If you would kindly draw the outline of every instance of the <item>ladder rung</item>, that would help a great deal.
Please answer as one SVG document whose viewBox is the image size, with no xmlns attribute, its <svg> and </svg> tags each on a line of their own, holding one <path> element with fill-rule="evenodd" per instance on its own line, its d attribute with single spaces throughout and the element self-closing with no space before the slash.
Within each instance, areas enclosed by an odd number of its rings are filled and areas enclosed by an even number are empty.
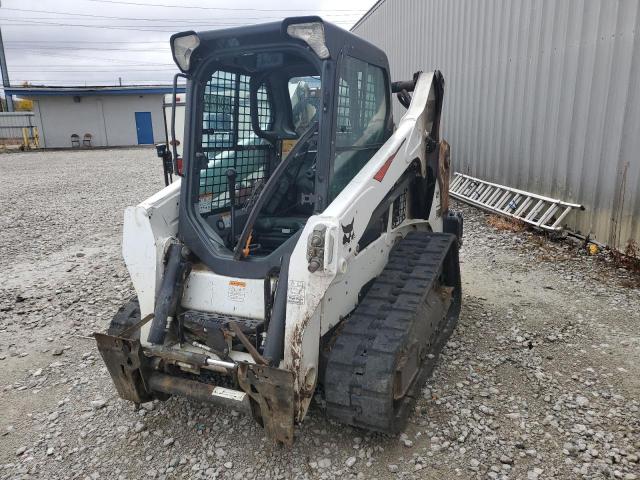
<svg viewBox="0 0 640 480">
<path fill-rule="evenodd" d="M 482 203 L 489 197 L 494 190 L 494 187 L 490 186 L 487 186 L 487 188 L 485 188 L 482 194 L 478 199 L 479 202 Z"/>
<path fill-rule="evenodd" d="M 546 224 L 546 223 L 555 213 L 558 209 L 558 208 L 557 204 L 552 204 L 543 215 L 542 215 L 537 223 L 538 226 L 542 226 Z"/>
<path fill-rule="evenodd" d="M 491 187 L 485 184 L 482 184 L 475 192 L 476 197 L 474 198 L 477 200 L 479 200 L 484 194 L 487 190 L 491 188 Z"/>
<path fill-rule="evenodd" d="M 518 206 L 518 203 L 522 197 L 522 195 L 521 194 L 517 194 L 500 210 L 504 213 L 512 215 L 512 212 L 509 212 L 509 210 L 515 210 Z M 510 206 L 513 202 L 516 206 L 512 209 L 510 207 Z"/>
<path fill-rule="evenodd" d="M 489 198 L 486 202 L 487 205 L 492 207 L 495 201 L 500 195 L 502 192 L 502 190 L 498 188 L 496 190 Z"/>
<path fill-rule="evenodd" d="M 472 183 L 472 180 L 470 179 L 464 179 L 464 180 L 459 187 L 458 191 L 463 192 L 470 183 Z"/>
<path fill-rule="evenodd" d="M 457 191 L 457 188 L 460 183 L 464 181 L 464 177 L 463 177 L 456 175 L 455 175 L 453 180 L 450 185 L 450 191 Z"/>
<path fill-rule="evenodd" d="M 508 198 L 511 196 L 512 192 L 508 191 L 506 191 L 502 197 L 496 202 L 495 207 L 496 209 L 500 210 Z"/>
<path fill-rule="evenodd" d="M 468 196 L 472 194 L 477 188 L 478 187 L 478 183 L 476 182 L 470 182 L 463 190 L 464 194 Z"/>
<path fill-rule="evenodd" d="M 461 177 L 457 183 L 455 185 L 453 189 L 457 191 L 459 191 L 461 186 L 468 180 L 462 177 Z"/>
<path fill-rule="evenodd" d="M 526 221 L 533 221 L 535 217 L 539 212 L 542 208 L 544 204 L 544 200 L 539 200 L 532 210 L 531 209 L 525 218 Z"/>
<path fill-rule="evenodd" d="M 533 200 L 532 197 L 527 197 L 520 206 L 514 213 L 514 215 L 520 217 L 524 212 L 529 207 Z"/>
<path fill-rule="evenodd" d="M 564 219 L 571 210 L 572 208 L 571 206 L 567 206 L 560 216 L 559 216 L 551 227 L 553 230 L 558 229 L 561 225 L 562 220 L 564 220 Z"/>
</svg>

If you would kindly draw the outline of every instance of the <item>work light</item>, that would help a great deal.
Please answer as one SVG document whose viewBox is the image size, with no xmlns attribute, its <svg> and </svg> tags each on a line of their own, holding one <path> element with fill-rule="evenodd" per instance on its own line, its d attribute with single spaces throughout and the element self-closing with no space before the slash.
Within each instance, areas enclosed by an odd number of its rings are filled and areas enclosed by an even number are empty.
<svg viewBox="0 0 640 480">
<path fill-rule="evenodd" d="M 195 32 L 186 32 L 186 34 L 177 34 L 180 36 L 173 36 L 171 39 L 171 46 L 174 59 L 179 68 L 184 72 L 188 71 L 190 67 L 190 63 L 191 55 L 200 44 L 200 40 Z"/>
<path fill-rule="evenodd" d="M 329 51 L 325 43 L 325 39 L 324 26 L 322 22 L 311 22 L 307 23 L 288 24 L 287 28 L 287 34 L 292 37 L 303 40 L 322 60 L 330 57 Z"/>
</svg>

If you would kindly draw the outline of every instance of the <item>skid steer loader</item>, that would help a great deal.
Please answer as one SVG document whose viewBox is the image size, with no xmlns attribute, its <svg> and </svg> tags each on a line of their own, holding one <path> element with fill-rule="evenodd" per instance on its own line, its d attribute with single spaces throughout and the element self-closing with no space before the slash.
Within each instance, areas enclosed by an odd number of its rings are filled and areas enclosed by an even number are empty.
<svg viewBox="0 0 640 480">
<path fill-rule="evenodd" d="M 125 209 L 122 253 L 137 295 L 115 315 L 107 332 L 95 334 L 98 347 L 120 396 L 137 404 L 178 395 L 251 413 L 275 441 L 292 444 L 295 423 L 302 421 L 316 392 L 324 396 L 327 416 L 350 425 L 391 434 L 404 428 L 415 396 L 456 324 L 461 302 L 458 248 L 462 234 L 462 217 L 446 209 L 448 166 L 445 143 L 438 138 L 445 81 L 439 72 L 415 74 L 411 80 L 391 83 L 387 57 L 381 50 L 353 34 L 315 17 L 298 17 L 272 23 L 214 31 L 177 33 L 170 38 L 174 59 L 187 81 L 182 177 L 137 206 Z M 392 92 L 407 111 L 394 125 Z"/>
</svg>

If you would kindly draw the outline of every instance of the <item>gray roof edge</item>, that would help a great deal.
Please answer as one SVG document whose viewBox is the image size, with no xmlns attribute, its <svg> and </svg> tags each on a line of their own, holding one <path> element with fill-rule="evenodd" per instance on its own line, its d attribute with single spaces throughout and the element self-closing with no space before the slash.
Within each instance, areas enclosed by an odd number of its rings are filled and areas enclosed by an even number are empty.
<svg viewBox="0 0 640 480">
<path fill-rule="evenodd" d="M 61 96 L 68 95 L 120 95 L 143 94 L 159 94 L 170 93 L 174 90 L 172 85 L 137 85 L 135 86 L 93 86 L 89 87 L 61 86 L 18 86 L 4 87 L 5 94 L 14 95 L 35 96 L 44 95 L 57 95 Z M 185 87 L 182 85 L 177 87 L 179 92 L 184 92 Z"/>
<path fill-rule="evenodd" d="M 383 3 L 387 1 L 388 0 L 378 0 L 372 5 L 368 11 L 364 13 L 362 17 L 350 28 L 351 33 L 352 32 L 363 22 L 379 8 Z"/>
</svg>

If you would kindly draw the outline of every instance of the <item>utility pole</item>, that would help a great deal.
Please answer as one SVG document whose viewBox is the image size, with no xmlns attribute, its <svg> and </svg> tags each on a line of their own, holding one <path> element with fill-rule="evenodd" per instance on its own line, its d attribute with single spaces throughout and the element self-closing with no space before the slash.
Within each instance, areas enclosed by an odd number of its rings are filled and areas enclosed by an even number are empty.
<svg viewBox="0 0 640 480">
<path fill-rule="evenodd" d="M 10 112 L 14 112 L 14 108 L 13 101 L 11 95 L 7 93 L 7 89 L 10 85 L 5 54 L 3 42 L 2 37 L 1 28 L 0 31 L 0 70 L 2 77 L 2 81 L 4 89 L 7 106 L 7 110 Z M 0 6 L 1 8 L 1 1 Z"/>
</svg>

